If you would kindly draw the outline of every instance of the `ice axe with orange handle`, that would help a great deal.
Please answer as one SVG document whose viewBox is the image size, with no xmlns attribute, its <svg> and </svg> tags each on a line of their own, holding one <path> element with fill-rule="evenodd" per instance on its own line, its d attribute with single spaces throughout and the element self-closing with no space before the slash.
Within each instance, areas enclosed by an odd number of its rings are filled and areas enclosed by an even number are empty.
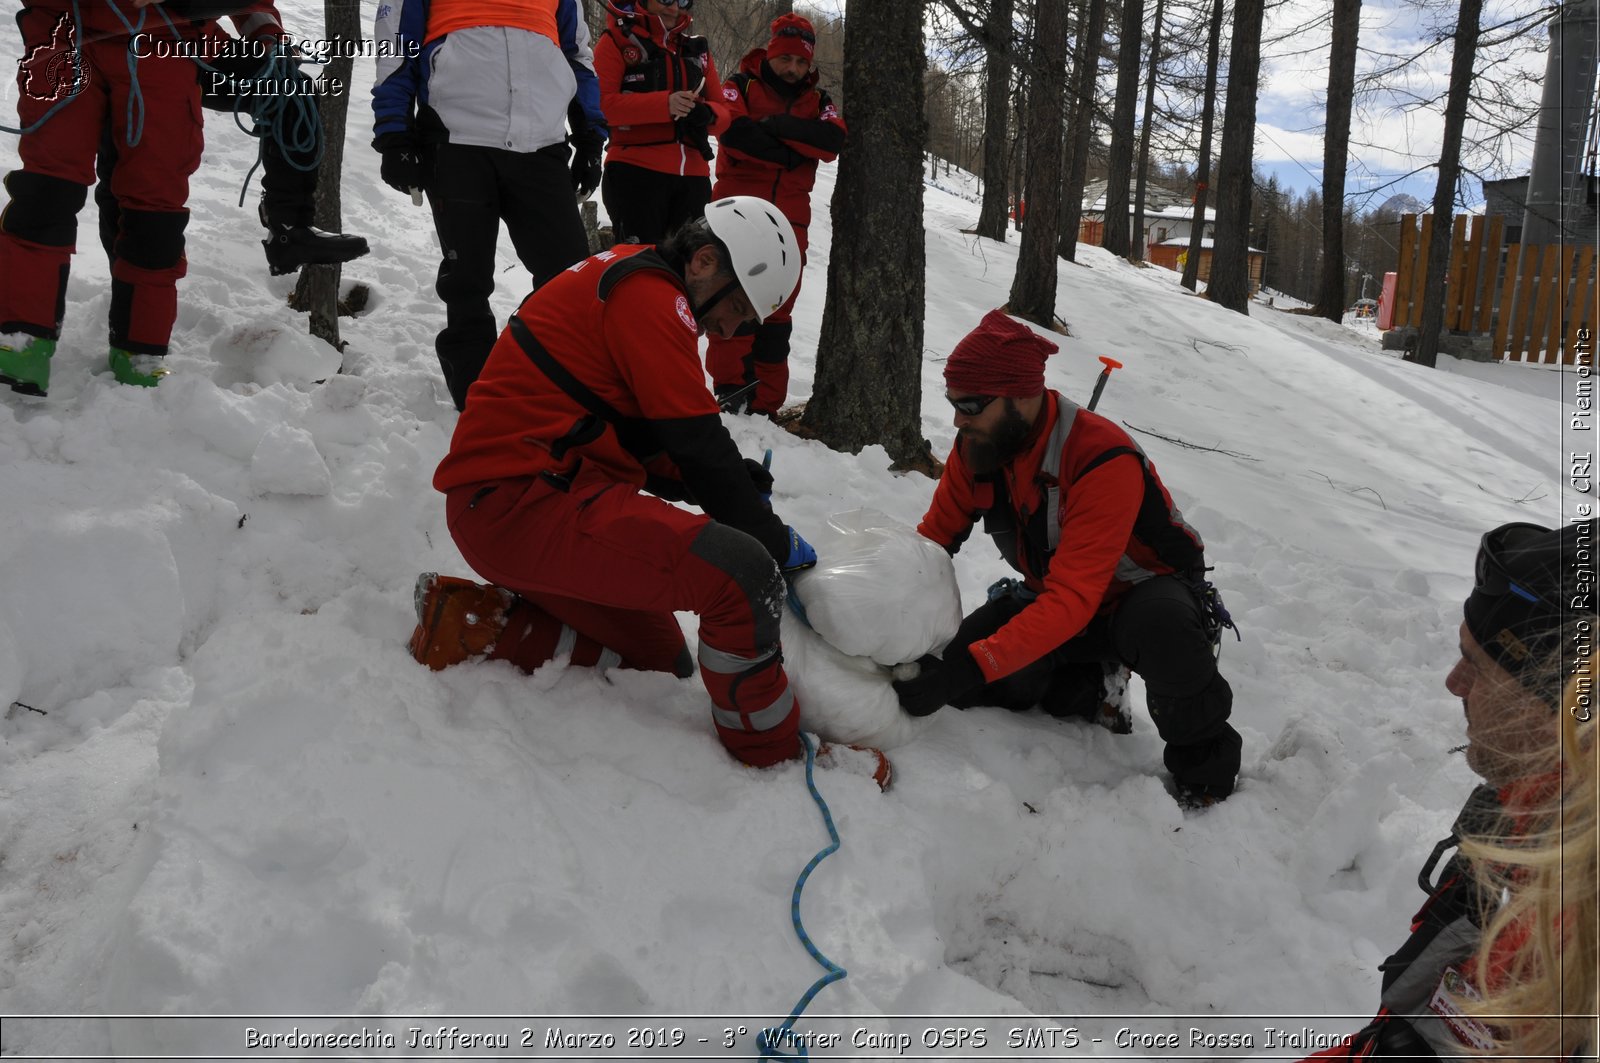
<svg viewBox="0 0 1600 1063">
<path fill-rule="evenodd" d="M 1106 356 L 1100 356 L 1099 360 L 1104 367 L 1097 380 L 1087 407 L 1090 412 L 1094 410 L 1108 379 L 1113 371 L 1123 367 L 1123 363 Z"/>
</svg>

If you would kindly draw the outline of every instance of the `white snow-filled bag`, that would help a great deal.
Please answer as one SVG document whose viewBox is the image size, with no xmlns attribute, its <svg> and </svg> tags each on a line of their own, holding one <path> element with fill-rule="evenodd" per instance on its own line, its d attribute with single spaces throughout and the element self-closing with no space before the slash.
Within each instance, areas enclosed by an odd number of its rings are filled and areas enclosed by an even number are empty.
<svg viewBox="0 0 1600 1063">
<path fill-rule="evenodd" d="M 831 742 L 887 749 L 908 743 L 926 721 L 904 713 L 891 684 L 891 670 L 865 657 L 848 656 L 835 648 L 786 608 L 781 623 L 785 668 L 801 708 L 801 727 Z"/>
<path fill-rule="evenodd" d="M 873 509 L 860 509 L 830 516 L 826 530 L 807 537 L 818 553 L 818 565 L 794 577 L 794 588 L 812 628 L 832 646 L 847 655 L 868 658 L 887 666 L 913 661 L 947 643 L 955 634 L 962 619 L 960 596 L 951 559 L 945 550 L 912 529 Z"/>
</svg>

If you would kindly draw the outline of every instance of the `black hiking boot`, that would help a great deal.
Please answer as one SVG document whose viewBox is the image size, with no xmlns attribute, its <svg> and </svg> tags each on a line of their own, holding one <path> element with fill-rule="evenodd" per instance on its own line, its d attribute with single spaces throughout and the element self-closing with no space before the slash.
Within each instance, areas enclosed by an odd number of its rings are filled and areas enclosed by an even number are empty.
<svg viewBox="0 0 1600 1063">
<path fill-rule="evenodd" d="M 267 225 L 269 235 L 263 245 L 271 274 L 277 276 L 296 272 L 301 266 L 311 264 L 340 264 L 367 254 L 370 249 L 365 238 L 346 234 L 329 233 L 308 225 L 280 224 Z"/>
</svg>

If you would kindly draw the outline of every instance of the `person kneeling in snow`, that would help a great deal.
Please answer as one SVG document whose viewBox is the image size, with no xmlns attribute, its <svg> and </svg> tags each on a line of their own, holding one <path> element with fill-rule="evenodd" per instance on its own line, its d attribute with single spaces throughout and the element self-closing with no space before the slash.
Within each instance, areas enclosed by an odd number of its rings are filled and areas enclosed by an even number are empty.
<svg viewBox="0 0 1600 1063">
<path fill-rule="evenodd" d="M 1124 665 L 1145 679 L 1148 709 L 1166 745 L 1165 759 L 1181 803 L 1206 805 L 1230 795 L 1241 762 L 1241 736 L 1228 724 L 1233 692 L 1217 668 L 1215 650 L 1220 606 L 1206 580 L 1202 540 L 1181 515 L 1147 458 L 1120 427 L 1044 386 L 1044 362 L 1057 346 L 996 309 L 959 343 L 945 365 L 946 395 L 955 410 L 956 441 L 919 532 L 954 554 L 979 519 L 1023 580 L 997 583 L 988 602 L 966 617 L 941 658 L 924 656 L 919 676 L 895 683 L 903 709 L 918 717 L 946 706 L 998 705 L 1021 711 L 1037 704 L 1056 716 L 1084 715 L 1124 732 L 1126 718 L 1101 718 L 1103 662 Z"/>
<path fill-rule="evenodd" d="M 697 338 L 707 329 L 728 337 L 746 321 L 759 321 L 785 303 L 797 284 L 801 264 L 790 223 L 773 206 L 749 196 L 718 201 L 657 246 L 620 246 L 587 259 L 545 283 L 522 303 L 488 357 L 433 481 L 446 496 L 448 528 L 465 559 L 492 587 L 425 574 L 417 584 L 419 623 L 410 645 L 417 660 L 437 669 L 480 653 L 530 670 L 567 651 L 573 663 L 667 671 L 686 678 L 695 671 L 674 611 L 693 610 L 701 619 L 698 657 L 719 738 L 747 765 L 767 766 L 800 755 L 799 710 L 783 667 L 778 630 L 787 592 L 782 574 L 814 566 L 817 554 L 770 506 L 771 477 L 759 463 L 742 459 L 723 424 L 700 363 Z M 690 514 L 667 500 L 691 501 L 706 515 Z"/>
<path fill-rule="evenodd" d="M 1445 688 L 1462 701 L 1466 725 L 1466 764 L 1486 782 L 1472 790 L 1448 837 L 1436 845 L 1417 880 L 1429 897 L 1412 921 L 1410 937 L 1382 963 L 1381 1008 L 1373 1020 L 1344 1043 L 1316 1054 L 1315 1059 L 1593 1059 L 1594 1043 L 1583 1050 L 1582 1033 L 1592 1033 L 1595 998 L 1594 795 L 1593 727 L 1583 729 L 1589 739 L 1585 767 L 1562 774 L 1563 686 L 1577 722 L 1588 724 L 1592 674 L 1588 649 L 1596 619 L 1592 586 L 1598 522 L 1592 519 L 1557 531 L 1526 523 L 1503 524 L 1482 537 L 1459 635 L 1460 656 L 1445 679 Z M 1578 873 L 1565 882 L 1565 894 L 1530 895 L 1541 869 L 1558 882 L 1564 848 L 1576 855 L 1587 834 L 1587 858 L 1565 866 L 1587 868 L 1588 894 Z M 1585 800 L 1588 804 L 1588 830 L 1575 829 Z M 1434 874 L 1446 851 L 1461 848 Z"/>
</svg>

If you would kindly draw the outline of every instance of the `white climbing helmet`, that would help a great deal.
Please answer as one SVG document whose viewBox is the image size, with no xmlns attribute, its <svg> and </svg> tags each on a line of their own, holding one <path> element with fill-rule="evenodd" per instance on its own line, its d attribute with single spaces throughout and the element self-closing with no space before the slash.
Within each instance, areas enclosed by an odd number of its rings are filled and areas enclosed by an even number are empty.
<svg viewBox="0 0 1600 1063">
<path fill-rule="evenodd" d="M 711 231 L 728 247 L 735 276 L 755 310 L 758 320 L 763 321 L 782 306 L 794 292 L 800 279 L 801 256 L 791 223 L 772 204 L 752 196 L 731 196 L 709 204 L 704 214 Z"/>
</svg>

